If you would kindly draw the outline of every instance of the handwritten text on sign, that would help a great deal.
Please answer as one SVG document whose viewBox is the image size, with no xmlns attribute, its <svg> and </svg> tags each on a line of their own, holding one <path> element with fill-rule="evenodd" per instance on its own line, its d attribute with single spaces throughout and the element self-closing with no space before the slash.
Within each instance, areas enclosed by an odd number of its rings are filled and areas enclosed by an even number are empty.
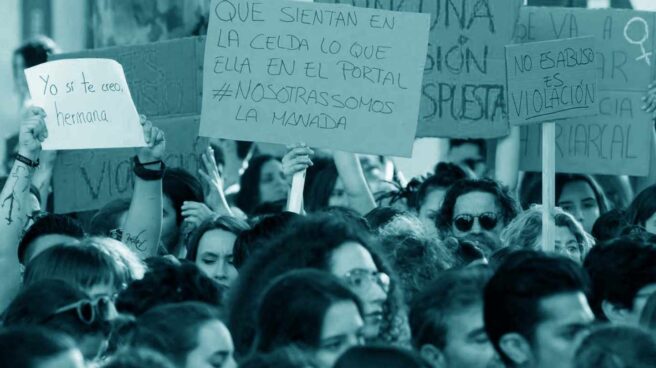
<svg viewBox="0 0 656 368">
<path fill-rule="evenodd" d="M 597 114 L 596 102 L 597 90 L 597 72 L 595 60 L 594 37 L 539 42 L 506 46 L 509 111 L 509 121 L 513 124 L 541 123 L 542 122 Z"/>
<path fill-rule="evenodd" d="M 510 43 L 522 0 L 316 0 L 322 2 L 346 4 L 355 6 L 406 12 L 431 13 L 430 36 L 423 81 L 420 116 L 417 137 L 431 136 L 461 138 L 490 138 L 508 135 L 506 92 L 505 87 L 505 59 L 504 46 Z"/>
<path fill-rule="evenodd" d="M 423 71 L 428 40 L 429 16 L 421 14 L 410 14 L 342 6 L 281 1 L 264 2 L 231 0 L 213 0 L 210 13 L 210 24 L 206 43 L 202 110 L 200 134 L 204 136 L 284 144 L 302 141 L 314 146 L 355 152 L 410 156 L 416 130 Z"/>
<path fill-rule="evenodd" d="M 110 59 L 71 59 L 53 61 L 30 68 L 25 71 L 28 86 L 34 104 L 43 108 L 47 114 L 46 121 L 49 135 L 42 147 L 48 150 L 135 147 L 146 146 L 138 115 L 130 94 L 121 65 Z"/>
<path fill-rule="evenodd" d="M 598 10 L 544 7 L 523 7 L 516 31 L 516 42 L 529 42 L 587 36 L 594 36 L 599 46 L 596 51 L 595 62 L 597 66 L 598 92 L 596 107 L 598 116 L 570 119 L 557 122 L 556 137 L 557 158 L 556 165 L 557 172 L 565 172 L 618 175 L 622 174 L 643 176 L 648 174 L 650 145 L 653 126 L 651 115 L 641 110 L 642 99 L 653 76 L 653 68 L 655 63 L 653 30 L 656 25 L 656 13 L 611 9 Z M 522 143 L 520 161 L 520 169 L 530 171 L 539 171 L 541 167 L 540 128 L 535 126 L 522 127 Z"/>
</svg>

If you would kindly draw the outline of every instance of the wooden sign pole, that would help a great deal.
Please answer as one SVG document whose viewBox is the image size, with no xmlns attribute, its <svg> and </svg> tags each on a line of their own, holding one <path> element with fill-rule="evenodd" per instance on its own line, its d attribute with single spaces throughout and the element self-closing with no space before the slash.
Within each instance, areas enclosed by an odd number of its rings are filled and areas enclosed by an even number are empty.
<svg viewBox="0 0 656 368">
<path fill-rule="evenodd" d="M 292 181 L 292 184 L 287 203 L 287 211 L 296 213 L 300 215 L 303 207 L 303 194 L 305 182 L 306 174 L 306 170 L 304 170 L 294 174 Z"/>
<path fill-rule="evenodd" d="M 543 205 L 542 224 L 542 249 L 546 252 L 551 252 L 555 251 L 555 224 L 551 217 L 555 204 L 555 147 L 556 139 L 555 134 L 556 126 L 556 122 L 546 122 L 542 124 L 542 201 Z"/>
</svg>

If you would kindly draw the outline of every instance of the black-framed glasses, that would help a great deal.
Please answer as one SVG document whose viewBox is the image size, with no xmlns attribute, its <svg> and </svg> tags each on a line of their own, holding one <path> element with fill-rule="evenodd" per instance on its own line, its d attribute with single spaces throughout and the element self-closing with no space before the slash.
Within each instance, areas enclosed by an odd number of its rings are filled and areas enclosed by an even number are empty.
<svg viewBox="0 0 656 368">
<path fill-rule="evenodd" d="M 97 321 L 105 321 L 109 318 L 112 302 L 111 298 L 107 296 L 103 296 L 93 300 L 85 299 L 60 307 L 42 321 L 46 322 L 58 315 L 66 313 L 71 311 L 75 311 L 79 320 L 85 324 L 90 325 Z"/>
<path fill-rule="evenodd" d="M 343 278 L 349 286 L 359 289 L 368 289 L 371 285 L 376 284 L 386 293 L 389 292 L 390 284 L 390 277 L 386 273 L 365 269 L 353 269 L 344 275 Z"/>
<path fill-rule="evenodd" d="M 499 217 L 497 213 L 490 212 L 487 212 L 476 215 L 468 214 L 462 214 L 457 216 L 453 218 L 453 223 L 456 229 L 462 232 L 467 232 L 471 230 L 476 219 L 478 221 L 480 226 L 485 230 L 489 231 L 494 229 L 497 225 L 499 221 Z"/>
</svg>

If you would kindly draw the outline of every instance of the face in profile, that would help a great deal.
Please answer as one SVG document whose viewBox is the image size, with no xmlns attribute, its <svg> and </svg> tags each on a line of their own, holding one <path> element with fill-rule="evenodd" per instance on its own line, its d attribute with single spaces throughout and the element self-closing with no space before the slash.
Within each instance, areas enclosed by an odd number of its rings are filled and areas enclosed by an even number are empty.
<svg viewBox="0 0 656 368">
<path fill-rule="evenodd" d="M 442 352 L 443 356 L 444 367 L 453 368 L 502 368 L 503 366 L 485 332 L 483 318 L 483 309 L 482 304 L 476 304 L 459 311 L 455 311 L 447 316 L 444 321 L 446 328 L 446 344 Z"/>
<path fill-rule="evenodd" d="M 289 188 L 285 178 L 282 165 L 278 160 L 272 159 L 263 164 L 261 168 L 259 186 L 259 203 L 280 201 L 287 198 Z"/>
<path fill-rule="evenodd" d="M 216 282 L 224 286 L 229 288 L 238 276 L 238 272 L 233 263 L 233 249 L 236 238 L 236 234 L 220 229 L 208 230 L 200 239 L 195 262 L 195 263 L 202 271 Z"/>
<path fill-rule="evenodd" d="M 453 216 L 451 226 L 451 230 L 454 236 L 458 238 L 466 238 L 470 240 L 475 240 L 480 237 L 483 242 L 487 236 L 498 241 L 500 233 L 503 228 L 502 215 L 495 196 L 489 193 L 485 192 L 474 191 L 460 196 L 456 200 L 453 211 Z"/>
<path fill-rule="evenodd" d="M 188 354 L 184 368 L 236 368 L 237 366 L 233 357 L 234 351 L 233 342 L 230 333 L 223 323 L 217 320 L 212 320 L 203 324 L 198 331 L 198 346 Z"/>
<path fill-rule="evenodd" d="M 367 249 L 359 243 L 353 242 L 346 242 L 334 251 L 331 258 L 331 267 L 330 272 L 344 280 L 351 290 L 358 295 L 364 304 L 364 322 L 365 326 L 363 332 L 367 339 L 373 339 L 377 337 L 384 317 L 384 305 L 387 299 L 387 293 L 389 286 L 389 276 L 383 273 L 380 273 L 371 255 Z"/>
<path fill-rule="evenodd" d="M 579 292 L 572 292 L 555 295 L 541 300 L 539 304 L 543 319 L 536 327 L 532 344 L 532 360 L 536 363 L 532 366 L 539 368 L 558 367 L 569 368 L 577 347 L 588 332 L 594 320 L 594 316 L 583 293 Z"/>
<path fill-rule="evenodd" d="M 585 231 L 590 233 L 595 222 L 600 217 L 600 209 L 594 192 L 591 186 L 586 181 L 574 181 L 566 184 L 563 188 L 560 196 L 556 205 L 572 215 L 578 222 L 582 224 Z"/>
<path fill-rule="evenodd" d="M 323 367 L 333 367 L 338 358 L 351 347 L 364 344 L 364 324 L 357 306 L 351 301 L 343 301 L 334 304 L 328 309 L 324 318 L 319 346 L 315 354 L 316 358 Z"/>
<path fill-rule="evenodd" d="M 440 208 L 442 204 L 446 191 L 444 188 L 432 188 L 427 194 L 419 210 L 418 217 L 427 228 L 431 230 L 435 230 L 435 215 Z"/>
</svg>

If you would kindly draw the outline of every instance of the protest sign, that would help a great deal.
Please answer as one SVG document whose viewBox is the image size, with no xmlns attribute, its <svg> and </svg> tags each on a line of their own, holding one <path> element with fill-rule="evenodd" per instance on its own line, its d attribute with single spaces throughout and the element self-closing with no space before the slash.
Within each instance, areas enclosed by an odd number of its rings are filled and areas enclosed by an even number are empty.
<svg viewBox="0 0 656 368">
<path fill-rule="evenodd" d="M 599 115 L 592 118 L 578 118 L 560 121 L 556 125 L 556 168 L 558 172 L 618 175 L 622 174 L 643 176 L 648 174 L 652 123 L 651 115 L 641 111 L 642 99 L 653 76 L 654 54 L 654 39 L 653 32 L 656 22 L 655 13 L 620 10 L 598 10 L 542 7 L 524 7 L 516 31 L 516 42 L 528 42 L 586 36 L 595 36 L 599 45 L 596 54 L 598 77 L 598 89 L 597 108 Z M 541 133 L 539 127 L 530 126 L 522 128 L 521 138 L 520 169 L 530 171 L 539 171 L 541 166 Z"/>
<path fill-rule="evenodd" d="M 117 61 L 122 65 L 138 112 L 147 115 L 154 125 L 164 130 L 167 140 L 166 163 L 169 168 L 181 167 L 196 175 L 198 161 L 208 144 L 207 139 L 197 139 L 201 103 L 202 69 L 202 54 L 204 47 L 204 38 L 196 37 L 143 45 L 90 50 L 76 53 L 55 55 L 54 59 L 81 58 L 109 58 Z M 64 151 L 58 153 L 53 178 L 55 213 L 65 213 L 98 209 L 114 198 L 127 198 L 132 194 L 133 180 L 130 160 L 136 153 L 136 149 L 106 149 L 102 150 Z"/>
<path fill-rule="evenodd" d="M 210 22 L 206 45 L 200 134 L 204 136 L 282 144 L 304 142 L 311 146 L 363 153 L 410 156 L 415 135 L 419 110 L 422 77 L 428 41 L 429 16 L 422 14 L 400 13 L 363 8 L 284 1 L 256 2 L 241 0 L 214 0 L 210 8 Z"/>
<path fill-rule="evenodd" d="M 509 118 L 510 124 L 529 124 L 597 114 L 597 71 L 595 61 L 594 37 L 538 42 L 506 46 L 507 64 Z"/>
<path fill-rule="evenodd" d="M 43 143 L 43 150 L 135 147 L 146 146 L 138 115 L 132 100 L 121 65 L 114 60 L 104 59 L 73 59 L 47 62 L 24 70 L 32 101 L 35 105 L 43 108 L 46 114 L 45 121 L 48 131 L 48 137 Z"/>
<path fill-rule="evenodd" d="M 101 150 L 82 150 L 70 151 L 58 158 L 53 184 L 55 213 L 65 213 L 98 209 L 112 200 L 120 198 L 130 198 L 134 184 L 134 176 L 132 168 L 132 157 L 137 154 L 137 149 L 105 149 Z M 163 160 L 168 167 L 175 167 L 182 168 L 195 175 L 201 166 L 201 156 L 207 148 L 208 142 L 206 138 L 197 137 L 199 122 L 199 117 L 178 117 L 153 120 L 153 125 L 163 130 L 166 135 L 167 152 Z"/>
<path fill-rule="evenodd" d="M 431 30 L 423 81 L 421 106 L 417 137 L 490 138 L 508 135 L 507 110 L 505 83 L 505 45 L 512 43 L 512 37 L 522 0 L 434 0 L 430 1 L 414 0 L 317 0 L 322 2 L 346 4 L 362 7 L 431 14 Z"/>
</svg>

